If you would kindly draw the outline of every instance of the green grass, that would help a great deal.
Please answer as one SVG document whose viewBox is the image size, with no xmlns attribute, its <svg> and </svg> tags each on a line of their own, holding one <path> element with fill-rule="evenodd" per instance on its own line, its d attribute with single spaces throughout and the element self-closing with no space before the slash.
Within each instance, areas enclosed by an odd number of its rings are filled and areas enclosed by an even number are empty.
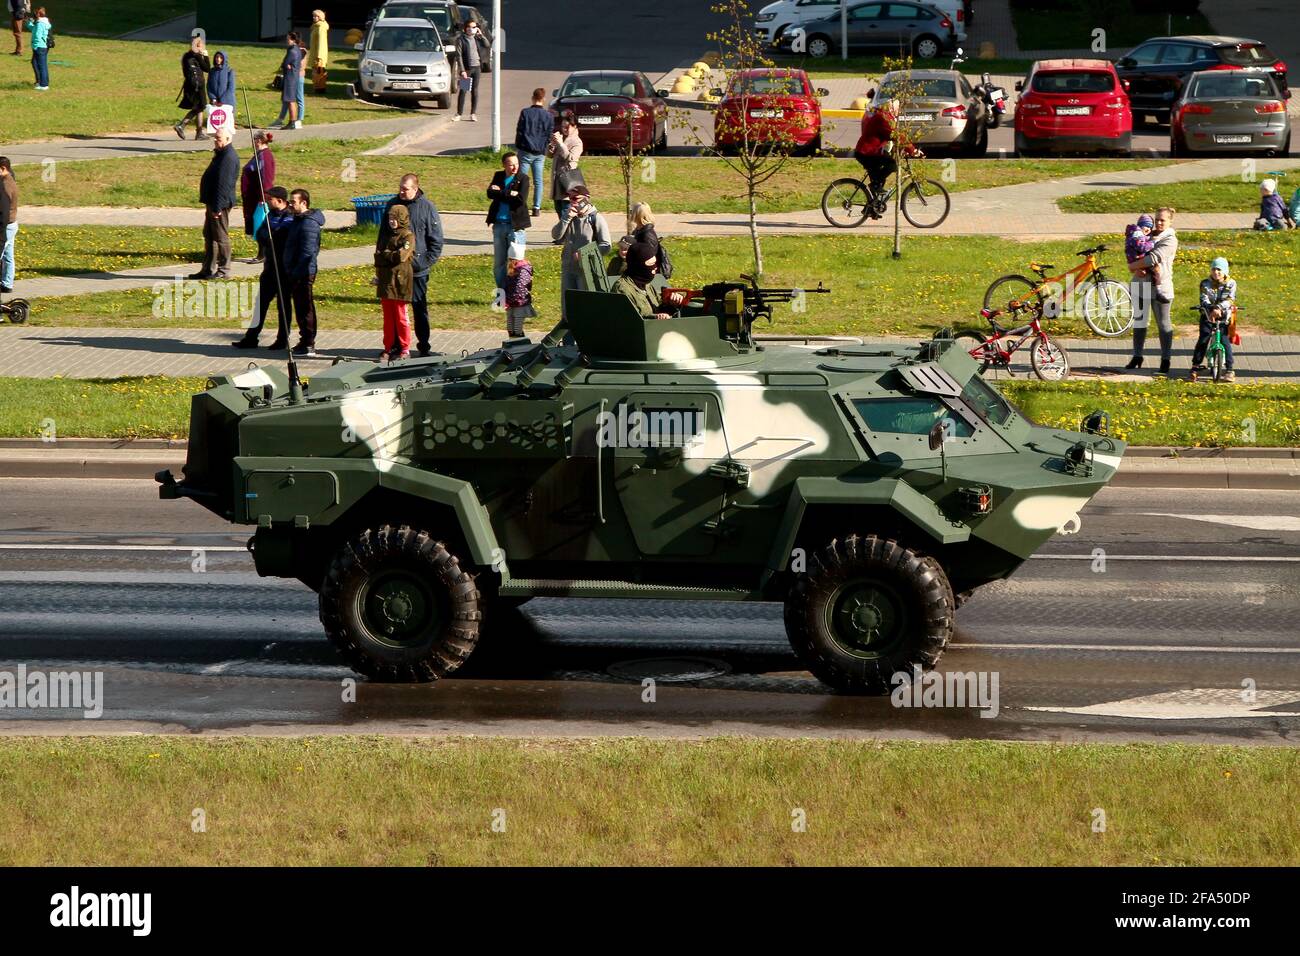
<svg viewBox="0 0 1300 956">
<path fill-rule="evenodd" d="M 309 189 L 316 208 L 350 210 L 352 197 L 394 191 L 403 172 L 418 171 L 425 189 L 441 210 L 486 209 L 485 187 L 500 161 L 490 151 L 447 157 L 371 156 L 363 155 L 389 141 L 383 137 L 351 140 L 320 140 L 274 145 L 279 184 Z M 25 205 L 92 206 L 194 206 L 198 181 L 210 157 L 206 152 L 135 158 L 58 163 L 55 182 L 47 182 L 19 166 L 20 198 Z M 645 182 L 641 168 L 635 172 L 634 199 L 648 201 L 657 212 L 739 212 L 747 208 L 740 196 L 744 183 L 718 159 L 703 157 L 654 157 L 653 182 Z M 937 159 L 926 161 L 927 175 L 940 179 L 949 170 L 946 186 L 954 191 L 1169 165 L 1169 160 L 961 160 L 954 166 Z M 822 159 L 790 166 L 771 182 L 762 213 L 817 209 L 825 186 L 834 178 L 861 174 L 861 167 L 852 159 Z M 581 161 L 585 177 L 599 203 L 606 209 L 619 209 L 625 191 L 615 156 L 588 156 Z M 243 134 L 236 145 L 242 158 L 248 159 L 248 141 Z"/>
<path fill-rule="evenodd" d="M 1269 177 L 1261 172 L 1255 182 L 1243 182 L 1239 175 L 1144 186 L 1121 190 L 1085 192 L 1057 199 L 1058 207 L 1066 213 L 1113 213 L 1152 210 L 1163 205 L 1171 205 L 1179 211 L 1201 213 L 1231 212 L 1243 214 L 1243 226 L 1248 226 L 1258 214 L 1260 206 L 1259 180 Z M 1292 174 L 1288 189 L 1288 178 L 1278 179 L 1280 193 L 1287 202 L 1300 183 Z"/>
<path fill-rule="evenodd" d="M 34 91 L 31 65 L 25 57 L 0 56 L 0 94 L 5 102 L 0 122 L 7 143 L 70 137 L 85 137 L 128 131 L 166 130 L 184 115 L 175 104 L 181 84 L 180 58 L 186 46 L 180 43 L 139 42 L 62 36 L 50 56 L 51 88 L 47 93 Z M 389 109 L 364 104 L 349 98 L 344 87 L 356 69 L 355 52 L 332 52 L 328 97 L 307 96 L 305 125 L 368 119 L 390 119 L 398 115 Z M 279 114 L 279 92 L 267 88 L 283 56 L 282 48 L 222 45 L 246 90 L 254 122 L 269 123 Z M 242 130 L 244 101 L 241 93 L 239 104 Z M 198 187 L 190 182 L 191 194 Z"/>
<path fill-rule="evenodd" d="M 1118 52 L 1138 44 L 1153 36 L 1188 35 L 1211 35 L 1217 33 L 1206 17 L 1198 12 L 1190 16 L 1175 15 L 1168 21 L 1164 12 L 1142 12 L 1139 4 L 1130 5 L 1129 0 L 1100 0 L 1096 2 L 1061 8 L 1034 10 L 1012 8 L 1011 14 L 1019 48 L 1025 50 L 1091 49 L 1093 41 L 1093 29 L 1105 28 L 1107 49 Z"/>
<path fill-rule="evenodd" d="M 1205 447 L 1238 446 L 1300 446 L 1300 383 L 1276 384 L 1246 383 L 1230 386 L 1174 380 L 1137 383 L 1076 382 L 1050 383 L 999 380 L 996 386 L 1039 425 L 1076 429 L 1083 417 L 1099 407 L 1110 412 L 1112 433 L 1133 444 Z M 1253 436 L 1247 431 L 1246 419 L 1254 423 Z"/>
<path fill-rule="evenodd" d="M 837 234 L 816 236 L 770 236 L 763 239 L 767 286 L 809 288 L 821 281 L 832 290 L 829 295 L 810 297 L 806 313 L 778 308 L 773 326 L 758 330 L 793 334 L 928 335 L 941 325 L 976 325 L 984 291 L 994 278 L 1012 272 L 1024 272 L 1030 259 L 1048 260 L 1063 268 L 1078 260 L 1073 252 L 1099 241 L 1109 241 L 1113 248 L 1100 261 L 1116 278 L 1127 279 L 1119 236 L 1105 236 L 1015 244 L 996 237 L 907 235 L 901 260 L 891 259 L 889 238 Z M 1244 331 L 1300 333 L 1300 270 L 1297 266 L 1300 235 L 1220 231 L 1183 233 L 1175 276 L 1175 323 L 1190 331 L 1196 317 L 1181 306 L 1190 306 L 1214 256 L 1227 255 L 1240 288 L 1240 324 Z M 428 286 L 434 326 L 446 329 L 497 329 L 502 319 L 490 310 L 491 256 L 478 254 L 443 258 Z M 136 327 L 212 327 L 212 319 L 153 317 L 153 292 L 145 289 L 35 301 L 31 325 Z M 369 266 L 321 271 L 315 287 L 318 316 L 323 328 L 378 329 L 379 313 Z M 673 283 L 692 287 L 751 270 L 748 237 L 680 238 L 665 235 L 676 267 Z M 549 328 L 558 312 L 558 253 L 555 247 L 535 241 L 528 254 L 535 267 L 534 300 L 540 316 L 531 327 Z M 1079 319 L 1062 318 L 1051 323 L 1053 335 L 1089 334 Z"/>
<path fill-rule="evenodd" d="M 936 744 L 725 738 L 702 741 L 331 738 L 45 738 L 0 740 L 0 865 L 956 865 L 1293 866 L 1300 862 L 1300 836 L 1290 812 L 1300 797 L 1300 754 L 1295 749 L 1164 745 L 1055 745 L 967 742 Z M 1092 833 L 1093 809 L 1106 810 L 1106 832 Z M 192 829 L 195 809 L 204 811 L 205 832 Z M 799 810 L 807 824 L 800 833 L 792 823 Z"/>
<path fill-rule="evenodd" d="M 110 379 L 68 379 L 0 378 L 0 437 L 33 438 L 42 436 L 40 421 L 53 418 L 60 437 L 137 438 L 187 438 L 188 432 L 190 397 L 203 388 L 204 379 L 157 376 Z"/>
<path fill-rule="evenodd" d="M 165 265 L 198 263 L 202 255 L 203 243 L 201 229 L 188 228 L 110 226 L 23 226 L 18 238 L 19 278 L 55 277 L 90 272 L 112 272 Z M 322 233 L 322 249 L 330 249 L 374 244 L 378 233 L 376 227 L 352 227 L 339 230 L 327 230 Z M 237 258 L 253 256 L 257 245 L 243 233 L 241 213 L 236 208 L 231 217 L 232 254 Z"/>
<path fill-rule="evenodd" d="M 60 0 L 47 6 L 53 26 L 60 37 L 55 48 L 56 52 L 61 49 L 61 34 L 83 34 L 105 36 L 118 36 L 173 19 L 196 10 L 196 0 L 161 0 L 140 4 L 109 4 L 101 0 Z M 39 4 L 33 3 L 33 10 Z"/>
</svg>

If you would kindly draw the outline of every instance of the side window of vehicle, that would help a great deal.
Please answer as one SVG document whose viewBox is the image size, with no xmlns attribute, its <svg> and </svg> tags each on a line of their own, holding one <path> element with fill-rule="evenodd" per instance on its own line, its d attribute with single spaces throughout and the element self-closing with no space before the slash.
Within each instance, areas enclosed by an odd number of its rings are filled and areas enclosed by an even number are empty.
<svg viewBox="0 0 1300 956">
<path fill-rule="evenodd" d="M 963 97 L 968 99 L 973 97 L 973 93 L 972 89 L 963 75 L 960 80 L 960 84 L 961 94 Z"/>
<path fill-rule="evenodd" d="M 1173 64 L 1182 64 L 1191 63 L 1194 58 L 1193 54 L 1194 48 L 1186 44 L 1178 43 L 1174 44 L 1165 44 L 1159 61 L 1160 65 Z"/>
<path fill-rule="evenodd" d="M 850 19 L 856 21 L 880 19 L 884 4 L 868 4 L 850 10 Z"/>
<path fill-rule="evenodd" d="M 1208 47 L 1199 47 L 1195 49 L 1195 61 L 1197 64 L 1206 63 L 1217 63 L 1219 60 L 1213 49 Z"/>
<path fill-rule="evenodd" d="M 1157 63 L 1164 48 L 1164 44 L 1145 44 L 1133 50 L 1128 56 L 1138 66 L 1149 66 Z"/>
<path fill-rule="evenodd" d="M 927 435 L 937 422 L 943 421 L 945 430 L 954 438 L 968 438 L 974 434 L 974 428 L 970 423 L 956 414 L 937 398 L 926 396 L 873 399 L 854 399 L 853 405 L 871 431 L 884 434 Z"/>
</svg>

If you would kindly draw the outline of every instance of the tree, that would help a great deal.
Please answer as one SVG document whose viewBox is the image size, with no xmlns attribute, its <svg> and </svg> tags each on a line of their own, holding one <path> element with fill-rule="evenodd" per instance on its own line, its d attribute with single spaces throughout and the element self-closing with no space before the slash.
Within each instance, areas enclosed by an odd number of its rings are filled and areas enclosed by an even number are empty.
<svg viewBox="0 0 1300 956">
<path fill-rule="evenodd" d="M 643 115 L 643 111 L 634 104 L 619 111 L 615 117 L 615 121 L 624 125 L 626 129 L 626 136 L 622 139 L 617 152 L 618 162 L 625 189 L 626 234 L 632 233 L 632 182 L 635 168 L 639 165 L 638 161 L 654 148 L 653 142 L 655 129 L 654 117 L 651 116 L 651 145 L 639 150 L 635 148 L 635 123 Z"/>
<path fill-rule="evenodd" d="M 883 81 L 875 96 L 873 107 L 884 108 L 891 99 L 899 102 L 898 114 L 895 118 L 891 140 L 893 147 L 892 154 L 900 167 L 896 170 L 897 184 L 893 197 L 894 213 L 893 258 L 901 258 L 901 240 L 902 158 L 918 150 L 918 144 L 932 128 L 932 123 L 912 121 L 904 122 L 898 118 L 912 113 L 915 103 L 925 94 L 924 86 L 912 77 L 913 61 L 911 54 L 898 58 L 884 57 L 882 63 L 884 74 L 894 73 L 887 86 Z"/>
<path fill-rule="evenodd" d="M 775 69 L 775 63 L 764 55 L 762 39 L 752 26 L 753 19 L 746 0 L 715 0 L 710 9 L 725 18 L 726 24 L 706 38 L 717 44 L 718 66 L 724 76 L 723 86 L 712 91 L 716 95 L 739 96 L 734 108 L 715 110 L 713 135 L 706 135 L 692 119 L 693 110 L 680 110 L 674 125 L 683 130 L 688 142 L 721 159 L 727 168 L 744 182 L 741 198 L 745 198 L 756 280 L 764 272 L 762 250 L 757 222 L 759 200 L 769 197 L 765 187 L 781 172 L 805 161 L 795 157 L 800 148 L 786 117 L 772 115 L 780 111 L 772 107 L 770 97 L 794 92 L 797 81 L 790 71 L 754 76 L 750 71 Z"/>
</svg>

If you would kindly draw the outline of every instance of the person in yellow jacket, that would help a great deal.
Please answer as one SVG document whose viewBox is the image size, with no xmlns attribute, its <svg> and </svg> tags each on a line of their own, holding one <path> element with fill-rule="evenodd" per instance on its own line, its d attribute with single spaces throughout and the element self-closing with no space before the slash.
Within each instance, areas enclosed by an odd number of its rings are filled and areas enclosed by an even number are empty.
<svg viewBox="0 0 1300 956">
<path fill-rule="evenodd" d="M 323 10 L 317 9 L 312 11 L 312 25 L 310 31 L 308 53 L 308 63 L 313 71 L 313 89 L 315 93 L 322 94 L 326 92 L 328 57 L 328 35 L 329 25 Z"/>
</svg>

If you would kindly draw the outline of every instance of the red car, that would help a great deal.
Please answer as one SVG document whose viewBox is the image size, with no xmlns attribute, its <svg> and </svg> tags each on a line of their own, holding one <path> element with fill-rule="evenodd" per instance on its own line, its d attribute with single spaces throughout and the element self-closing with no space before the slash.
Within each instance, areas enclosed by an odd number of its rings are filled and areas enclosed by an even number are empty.
<svg viewBox="0 0 1300 956">
<path fill-rule="evenodd" d="M 557 118 L 565 111 L 572 111 L 575 115 L 585 152 L 609 151 L 616 152 L 626 147 L 628 136 L 625 111 L 632 111 L 632 147 L 634 151 L 650 149 L 661 151 L 667 148 L 667 92 L 655 90 L 650 80 L 640 71 L 599 70 L 571 72 L 560 88 L 552 92 L 555 99 L 550 108 Z"/>
<path fill-rule="evenodd" d="M 714 146 L 719 153 L 732 150 L 745 141 L 791 144 L 794 152 L 812 156 L 821 149 L 821 111 L 818 95 L 828 95 L 826 90 L 814 90 L 805 70 L 777 68 L 742 70 L 733 75 L 730 85 L 715 112 Z M 722 90 L 716 89 L 712 95 L 722 96 Z"/>
<path fill-rule="evenodd" d="M 1119 78 L 1112 62 L 1100 59 L 1054 59 L 1035 61 L 1026 79 L 1014 86 L 1019 95 L 1014 118 L 1016 151 L 1020 155 L 1051 150 L 1129 152 L 1131 148 L 1132 116 L 1126 83 Z"/>
</svg>

